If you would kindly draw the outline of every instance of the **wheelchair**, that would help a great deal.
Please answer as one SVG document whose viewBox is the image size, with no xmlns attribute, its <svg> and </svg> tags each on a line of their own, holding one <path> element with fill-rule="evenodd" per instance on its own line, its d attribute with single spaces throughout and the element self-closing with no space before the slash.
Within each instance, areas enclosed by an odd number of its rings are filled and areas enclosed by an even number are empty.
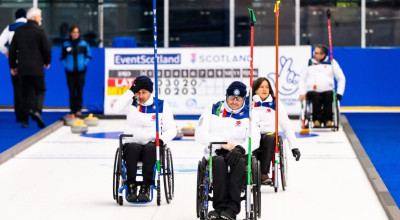
<svg viewBox="0 0 400 220">
<path fill-rule="evenodd" d="M 226 142 L 211 142 L 209 146 L 210 152 L 210 156 L 208 161 L 203 157 L 198 163 L 197 177 L 196 200 L 196 210 L 197 218 L 200 218 L 202 220 L 208 220 L 208 212 L 209 202 L 213 199 L 211 195 L 213 190 L 212 161 L 212 145 L 219 144 L 226 144 Z M 243 186 L 241 200 L 246 200 L 247 205 L 250 205 L 250 209 L 246 207 L 246 219 L 256 220 L 258 216 L 261 219 L 261 179 L 260 162 L 252 155 L 251 162 L 251 190 L 246 190 L 247 184 L 247 178 L 248 168 L 246 165 L 246 177 L 243 182 Z M 251 198 L 251 201 L 247 201 L 247 197 Z"/>
<path fill-rule="evenodd" d="M 116 202 L 121 206 L 123 205 L 123 195 L 127 201 L 128 192 L 127 179 L 126 162 L 124 159 L 122 147 L 123 147 L 123 137 L 131 137 L 134 135 L 126 134 L 121 134 L 119 137 L 119 146 L 116 151 L 114 163 L 113 180 L 113 197 Z M 160 162 L 160 175 L 163 177 L 165 196 L 166 201 L 169 205 L 174 196 L 174 173 L 172 156 L 171 151 L 165 144 L 160 150 L 159 154 Z M 157 161 L 154 166 L 153 173 L 153 180 L 158 180 L 151 186 L 150 195 L 151 193 L 150 201 L 146 202 L 129 202 L 135 204 L 144 204 L 152 202 L 153 198 L 153 191 L 156 190 L 157 194 L 157 205 L 160 206 L 161 202 L 161 192 L 160 179 L 158 175 L 156 175 L 157 171 Z M 138 169 L 137 176 L 142 176 L 142 162 L 139 161 L 137 168 Z M 140 184 L 142 182 L 138 181 L 136 182 Z"/>
<path fill-rule="evenodd" d="M 263 184 L 265 185 L 269 185 L 274 188 L 275 192 L 277 192 L 279 187 L 279 177 L 280 175 L 282 190 L 286 191 L 285 190 L 286 185 L 287 187 L 287 168 L 288 170 L 287 161 L 287 154 L 283 144 L 283 140 L 281 136 L 279 134 L 278 139 L 278 153 L 274 153 L 273 155 L 272 162 L 272 183 L 270 184 Z M 276 158 L 280 158 L 279 159 L 275 164 Z M 278 167 L 275 165 L 278 164 Z"/>
<path fill-rule="evenodd" d="M 301 101 L 301 112 L 300 116 L 301 128 L 304 129 L 314 128 L 313 122 L 312 113 L 313 106 L 312 108 L 312 102 L 309 100 L 304 100 L 306 101 Z M 332 111 L 333 115 L 332 122 L 332 126 L 330 127 L 320 127 L 323 128 L 331 128 L 333 132 L 334 131 L 338 131 L 339 129 L 339 117 L 340 113 L 339 110 L 340 104 L 338 100 L 336 98 L 336 94 L 334 90 L 332 92 L 333 98 Z M 324 106 L 321 106 L 322 110 L 323 110 Z"/>
</svg>

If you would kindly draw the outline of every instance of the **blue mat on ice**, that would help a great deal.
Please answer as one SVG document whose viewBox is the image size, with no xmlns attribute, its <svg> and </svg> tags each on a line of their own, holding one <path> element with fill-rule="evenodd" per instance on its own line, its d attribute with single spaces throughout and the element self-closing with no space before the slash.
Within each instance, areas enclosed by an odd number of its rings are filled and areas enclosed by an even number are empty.
<svg viewBox="0 0 400 220">
<path fill-rule="evenodd" d="M 399 131 L 400 121 L 400 113 L 345 113 L 346 116 L 350 124 L 371 160 L 382 179 L 398 206 L 400 203 L 400 152 L 400 135 Z"/>
<path fill-rule="evenodd" d="M 36 133 L 41 130 L 37 125 L 36 121 L 30 119 L 29 124 L 30 124 L 29 128 L 22 128 L 21 123 L 17 123 L 15 116 L 13 112 L 0 112 L 0 153 L 1 153 L 20 142 Z M 44 112 L 42 117 L 46 125 L 47 126 L 60 119 L 68 113 L 65 112 Z"/>
</svg>

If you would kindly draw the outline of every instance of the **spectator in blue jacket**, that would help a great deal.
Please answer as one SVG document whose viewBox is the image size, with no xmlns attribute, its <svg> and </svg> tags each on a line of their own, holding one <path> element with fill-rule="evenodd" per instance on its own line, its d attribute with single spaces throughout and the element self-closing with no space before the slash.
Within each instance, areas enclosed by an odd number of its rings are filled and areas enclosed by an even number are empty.
<svg viewBox="0 0 400 220">
<path fill-rule="evenodd" d="M 90 60 L 91 60 L 91 52 L 89 44 L 85 41 L 80 38 L 80 31 L 79 27 L 72 25 L 69 30 L 70 35 L 69 40 L 63 42 L 62 47 L 62 53 L 60 59 L 65 69 L 67 78 L 67 83 L 69 91 L 69 96 L 71 115 L 81 115 L 82 106 L 83 98 L 83 88 L 85 80 L 86 71 Z"/>
</svg>

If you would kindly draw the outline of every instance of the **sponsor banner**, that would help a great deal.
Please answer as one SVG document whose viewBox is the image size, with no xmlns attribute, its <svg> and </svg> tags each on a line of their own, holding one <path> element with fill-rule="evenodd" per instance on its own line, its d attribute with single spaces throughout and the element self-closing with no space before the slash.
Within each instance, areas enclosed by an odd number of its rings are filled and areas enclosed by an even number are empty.
<svg viewBox="0 0 400 220">
<path fill-rule="evenodd" d="M 159 48 L 157 56 L 159 97 L 168 103 L 174 114 L 183 114 L 198 115 L 210 104 L 225 98 L 225 90 L 231 82 L 238 80 L 249 86 L 250 66 L 250 47 L 218 48 Z M 105 48 L 105 91 L 104 114 L 112 114 L 111 107 L 118 97 L 131 87 L 135 78 L 141 75 L 146 75 L 154 80 L 154 56 L 152 48 L 144 48 L 121 49 Z M 304 68 L 311 55 L 311 46 L 280 46 L 279 51 L 279 98 L 283 103 L 290 115 L 298 115 L 300 111 L 300 104 L 298 100 L 298 83 L 300 71 Z M 254 47 L 253 78 L 264 77 L 269 79 L 275 90 L 275 47 Z"/>
</svg>

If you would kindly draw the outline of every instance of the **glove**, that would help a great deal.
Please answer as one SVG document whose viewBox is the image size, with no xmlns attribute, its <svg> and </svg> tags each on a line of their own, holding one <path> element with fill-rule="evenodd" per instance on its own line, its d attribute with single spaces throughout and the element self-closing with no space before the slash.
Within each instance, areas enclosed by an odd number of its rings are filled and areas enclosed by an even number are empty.
<svg viewBox="0 0 400 220">
<path fill-rule="evenodd" d="M 342 97 L 342 95 L 338 94 L 336 94 L 336 99 L 339 101 L 341 101 Z"/>
<path fill-rule="evenodd" d="M 296 159 L 296 161 L 300 161 L 299 160 L 301 156 L 301 154 L 298 148 L 293 148 L 292 151 L 293 157 L 297 158 Z"/>
<path fill-rule="evenodd" d="M 239 145 L 238 145 L 233 149 L 226 155 L 224 159 L 225 159 L 226 163 L 230 166 L 232 166 L 236 164 L 239 160 L 245 153 L 245 150 Z"/>
<path fill-rule="evenodd" d="M 159 146 L 162 147 L 164 146 L 164 143 L 162 139 L 159 139 Z"/>
</svg>

